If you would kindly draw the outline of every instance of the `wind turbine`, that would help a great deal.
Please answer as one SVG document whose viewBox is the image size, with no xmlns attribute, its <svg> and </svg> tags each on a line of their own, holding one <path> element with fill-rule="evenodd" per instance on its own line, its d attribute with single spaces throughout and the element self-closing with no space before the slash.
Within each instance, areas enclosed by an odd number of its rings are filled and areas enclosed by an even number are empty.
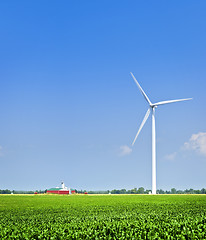
<svg viewBox="0 0 206 240">
<path fill-rule="evenodd" d="M 133 146 L 140 132 L 143 127 L 149 116 L 151 111 L 152 111 L 152 194 L 156 194 L 156 139 L 155 122 L 155 108 L 157 108 L 157 106 L 166 104 L 171 103 L 189 100 L 193 99 L 191 98 L 183 99 L 171 100 L 154 103 L 151 102 L 148 97 L 143 90 L 140 85 L 137 81 L 133 74 L 131 72 L 131 76 L 132 76 L 140 91 L 149 105 L 149 107 L 146 113 L 138 131 L 136 135 L 132 144 L 132 146 Z"/>
</svg>

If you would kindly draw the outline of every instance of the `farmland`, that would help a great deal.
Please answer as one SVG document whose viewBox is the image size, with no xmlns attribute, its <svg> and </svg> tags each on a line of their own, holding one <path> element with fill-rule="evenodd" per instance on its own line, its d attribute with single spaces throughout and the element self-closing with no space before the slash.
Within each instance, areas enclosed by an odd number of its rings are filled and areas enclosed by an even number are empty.
<svg viewBox="0 0 206 240">
<path fill-rule="evenodd" d="M 46 195 L 0 195 L 0 239 L 206 239 L 206 195 L 158 195 L 154 196 L 148 195 L 83 195 L 68 196 Z"/>
</svg>

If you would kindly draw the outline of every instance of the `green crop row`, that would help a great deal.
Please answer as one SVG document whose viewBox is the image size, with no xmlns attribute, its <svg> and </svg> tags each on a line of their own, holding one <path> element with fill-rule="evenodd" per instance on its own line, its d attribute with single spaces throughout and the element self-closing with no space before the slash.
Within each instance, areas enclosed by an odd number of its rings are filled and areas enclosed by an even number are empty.
<svg viewBox="0 0 206 240">
<path fill-rule="evenodd" d="M 206 239 L 206 196 L 200 195 L 192 195 L 188 196 L 184 195 L 173 196 L 161 195 L 154 196 L 144 195 L 124 195 L 112 196 L 114 195 L 96 196 L 63 196 L 47 195 L 19 196 L 10 195 L 4 196 L 0 195 L 0 239 Z"/>
</svg>

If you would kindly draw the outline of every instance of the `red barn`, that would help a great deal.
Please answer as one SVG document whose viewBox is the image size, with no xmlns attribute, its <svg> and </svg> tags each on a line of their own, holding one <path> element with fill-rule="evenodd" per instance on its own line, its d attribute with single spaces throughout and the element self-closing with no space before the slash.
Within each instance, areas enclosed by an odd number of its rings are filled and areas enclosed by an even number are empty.
<svg viewBox="0 0 206 240">
<path fill-rule="evenodd" d="M 61 188 L 57 187 L 55 188 L 51 188 L 47 190 L 47 193 L 58 194 L 70 194 L 75 193 L 75 190 L 69 188 L 68 190 L 67 186 L 66 188 L 63 182 L 61 183 L 62 187 Z"/>
<path fill-rule="evenodd" d="M 70 194 L 70 191 L 66 189 L 58 188 L 51 188 L 47 190 L 47 193 L 60 194 Z"/>
</svg>

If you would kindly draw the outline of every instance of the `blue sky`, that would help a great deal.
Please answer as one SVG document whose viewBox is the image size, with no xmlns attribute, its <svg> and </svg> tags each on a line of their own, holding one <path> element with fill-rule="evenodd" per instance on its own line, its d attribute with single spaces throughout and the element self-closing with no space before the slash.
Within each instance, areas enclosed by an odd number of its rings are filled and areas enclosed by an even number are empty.
<svg viewBox="0 0 206 240">
<path fill-rule="evenodd" d="M 141 187 L 151 189 L 151 117 L 148 119 L 133 148 L 131 144 L 147 110 L 147 104 L 130 75 L 130 71 L 134 74 L 144 90 L 153 102 L 171 99 L 193 97 L 192 101 L 172 104 L 158 107 L 156 114 L 157 144 L 157 188 L 168 189 L 174 187 L 178 189 L 192 188 L 197 189 L 206 188 L 206 110 L 205 106 L 206 98 L 206 1 L 181 1 L 60 1 L 0 1 L 0 27 L 1 31 L 0 46 L 0 107 L 1 111 L 0 126 L 0 189 L 19 189 L 29 190 L 44 189 L 56 186 L 63 180 L 68 187 L 91 190 L 100 190 Z"/>
</svg>

